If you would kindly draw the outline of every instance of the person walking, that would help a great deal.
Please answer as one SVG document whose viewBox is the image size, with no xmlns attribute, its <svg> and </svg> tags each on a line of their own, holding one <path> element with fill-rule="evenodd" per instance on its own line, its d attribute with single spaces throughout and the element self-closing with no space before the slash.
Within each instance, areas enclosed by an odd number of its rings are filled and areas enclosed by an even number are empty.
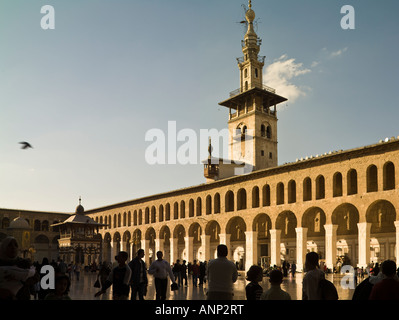
<svg viewBox="0 0 399 320">
<path fill-rule="evenodd" d="M 129 286 L 131 275 L 131 270 L 126 263 L 128 257 L 128 253 L 124 251 L 120 251 L 116 257 L 116 259 L 118 262 L 118 266 L 112 269 L 111 273 L 110 273 L 108 278 L 102 287 L 103 288 L 94 295 L 97 297 L 105 293 L 108 288 L 112 285 L 113 300 L 127 300 L 129 293 Z"/>
<path fill-rule="evenodd" d="M 147 270 L 145 262 L 143 261 L 144 253 L 144 249 L 139 249 L 135 258 L 130 261 L 128 265 L 132 271 L 131 282 L 130 280 L 131 292 L 131 300 L 136 300 L 137 295 L 139 296 L 139 300 L 144 300 L 144 296 L 146 295 L 148 282 L 147 274 Z"/>
<path fill-rule="evenodd" d="M 169 275 L 170 279 L 171 279 L 172 283 L 176 283 L 172 270 L 169 263 L 163 259 L 163 255 L 162 251 L 158 251 L 156 255 L 157 255 L 157 259 L 151 265 L 147 273 L 154 276 L 155 285 L 156 293 L 156 300 L 166 300 L 166 294 L 167 290 L 168 282 L 167 276 Z"/>
<path fill-rule="evenodd" d="M 208 266 L 206 271 L 206 275 L 208 280 L 208 285 L 207 300 L 233 300 L 233 283 L 237 282 L 238 274 L 237 269 L 234 263 L 227 259 L 228 249 L 226 245 L 220 244 L 217 248 L 217 258 L 209 261 Z"/>
</svg>

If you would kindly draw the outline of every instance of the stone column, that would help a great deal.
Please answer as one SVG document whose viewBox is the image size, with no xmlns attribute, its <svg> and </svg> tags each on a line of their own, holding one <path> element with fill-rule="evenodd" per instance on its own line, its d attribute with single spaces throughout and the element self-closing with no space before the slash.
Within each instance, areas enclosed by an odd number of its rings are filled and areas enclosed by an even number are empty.
<svg viewBox="0 0 399 320">
<path fill-rule="evenodd" d="M 186 260 L 189 262 L 193 262 L 194 258 L 194 255 L 193 248 L 194 250 L 193 243 L 194 238 L 192 237 L 186 237 L 184 238 L 185 242 L 186 256 Z"/>
<path fill-rule="evenodd" d="M 337 231 L 338 225 L 329 224 L 327 225 L 328 224 L 324 225 L 325 231 L 325 254 L 326 264 L 327 268 L 333 270 L 334 267 L 336 262 L 337 246 Z"/>
<path fill-rule="evenodd" d="M 399 265 L 399 221 L 394 221 L 394 224 L 396 228 L 396 238 L 395 253 L 396 263 L 398 267 Z"/>
<path fill-rule="evenodd" d="M 280 253 L 281 249 L 280 247 L 281 245 L 281 240 L 280 242 L 281 236 L 281 230 L 273 229 L 270 230 L 271 240 L 271 266 L 275 265 L 280 267 L 281 263 Z"/>
<path fill-rule="evenodd" d="M 204 235 L 201 235 L 202 248 L 204 253 L 203 255 L 204 261 L 206 261 L 210 260 L 210 239 L 211 237 L 212 236 L 203 234 Z"/>
<path fill-rule="evenodd" d="M 231 248 L 230 246 L 230 242 L 231 234 L 219 234 L 220 242 L 220 244 L 224 244 L 226 245 L 228 249 L 228 253 L 227 258 L 230 260 L 232 256 Z"/>
<path fill-rule="evenodd" d="M 144 251 L 144 260 L 147 266 L 149 266 L 149 261 L 150 263 L 149 256 L 149 245 L 150 241 L 148 240 L 141 240 L 141 247 Z M 153 256 L 153 261 L 157 260 L 156 259 L 156 254 L 154 258 Z"/>
<path fill-rule="evenodd" d="M 296 232 L 296 260 L 297 271 L 299 272 L 303 272 L 304 270 L 305 259 L 307 251 L 307 233 L 308 229 L 306 228 L 298 227 L 300 228 L 295 228 Z"/>
<path fill-rule="evenodd" d="M 362 223 L 358 223 L 358 238 L 359 258 L 358 265 L 357 265 L 359 268 L 364 267 L 365 269 L 370 262 L 370 235 L 371 223 L 364 222 Z"/>
<path fill-rule="evenodd" d="M 258 252 L 257 241 L 258 232 L 252 231 L 248 231 L 246 232 L 245 233 L 246 238 L 245 259 L 245 270 L 249 270 L 249 268 L 253 265 L 257 265 Z"/>
<path fill-rule="evenodd" d="M 177 259 L 178 253 L 178 240 L 177 238 L 174 238 L 170 239 L 170 264 L 171 264 Z"/>
<path fill-rule="evenodd" d="M 157 238 L 156 240 L 155 238 L 155 253 L 154 253 L 156 257 L 156 252 L 161 251 L 163 252 L 165 260 L 166 258 L 164 250 L 164 239 Z"/>
</svg>

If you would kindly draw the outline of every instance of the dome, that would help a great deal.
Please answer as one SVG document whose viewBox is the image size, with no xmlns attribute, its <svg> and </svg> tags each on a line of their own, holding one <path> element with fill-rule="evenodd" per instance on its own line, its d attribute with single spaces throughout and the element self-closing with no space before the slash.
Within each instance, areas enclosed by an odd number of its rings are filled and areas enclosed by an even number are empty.
<svg viewBox="0 0 399 320">
<path fill-rule="evenodd" d="M 81 197 L 79 197 L 79 205 L 76 207 L 75 214 L 78 214 L 83 215 L 84 213 L 84 208 L 81 204 Z"/>
<path fill-rule="evenodd" d="M 80 204 L 79 204 L 76 209 L 75 213 L 78 214 L 84 214 L 84 207 Z"/>
<path fill-rule="evenodd" d="M 17 217 L 10 223 L 9 228 L 12 229 L 30 229 L 29 223 L 23 218 L 19 217 Z"/>
<path fill-rule="evenodd" d="M 246 18 L 249 23 L 252 23 L 254 21 L 255 17 L 255 12 L 251 9 L 249 9 L 246 13 Z"/>
</svg>

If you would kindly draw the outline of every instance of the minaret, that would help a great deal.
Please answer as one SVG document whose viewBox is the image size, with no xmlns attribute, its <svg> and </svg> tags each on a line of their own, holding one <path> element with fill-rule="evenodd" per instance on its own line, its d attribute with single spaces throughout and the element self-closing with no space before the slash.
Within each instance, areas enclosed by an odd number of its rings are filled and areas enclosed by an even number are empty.
<svg viewBox="0 0 399 320">
<path fill-rule="evenodd" d="M 226 100 L 218 104 L 229 108 L 229 119 L 228 123 L 229 131 L 229 145 L 230 159 L 242 161 L 252 166 L 254 170 L 258 170 L 278 166 L 277 143 L 277 114 L 276 105 L 288 100 L 281 96 L 277 95 L 275 90 L 264 85 L 262 77 L 265 58 L 264 56 L 259 56 L 261 42 L 254 30 L 255 13 L 252 9 L 252 2 L 250 0 L 248 9 L 245 16 L 248 26 L 247 31 L 242 42 L 242 47 L 243 57 L 237 58 L 238 66 L 240 73 L 240 88 L 230 93 L 230 97 Z"/>
</svg>

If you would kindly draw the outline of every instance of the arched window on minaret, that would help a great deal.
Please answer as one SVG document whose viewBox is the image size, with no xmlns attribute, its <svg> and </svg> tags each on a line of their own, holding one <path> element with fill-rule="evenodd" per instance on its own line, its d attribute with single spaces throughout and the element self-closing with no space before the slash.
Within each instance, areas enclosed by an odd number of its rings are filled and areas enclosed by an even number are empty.
<svg viewBox="0 0 399 320">
<path fill-rule="evenodd" d="M 269 139 L 271 139 L 272 135 L 271 128 L 271 126 L 267 126 L 266 133 L 266 137 Z"/>
<path fill-rule="evenodd" d="M 244 77 L 247 78 L 248 76 L 248 69 L 245 69 L 244 72 Z"/>
<path fill-rule="evenodd" d="M 262 137 L 266 137 L 266 129 L 265 125 L 262 124 L 261 127 L 261 135 Z"/>
<path fill-rule="evenodd" d="M 255 68 L 255 78 L 258 78 L 258 70 L 259 69 Z"/>
<path fill-rule="evenodd" d="M 248 90 L 248 81 L 245 81 L 245 90 Z"/>
</svg>

